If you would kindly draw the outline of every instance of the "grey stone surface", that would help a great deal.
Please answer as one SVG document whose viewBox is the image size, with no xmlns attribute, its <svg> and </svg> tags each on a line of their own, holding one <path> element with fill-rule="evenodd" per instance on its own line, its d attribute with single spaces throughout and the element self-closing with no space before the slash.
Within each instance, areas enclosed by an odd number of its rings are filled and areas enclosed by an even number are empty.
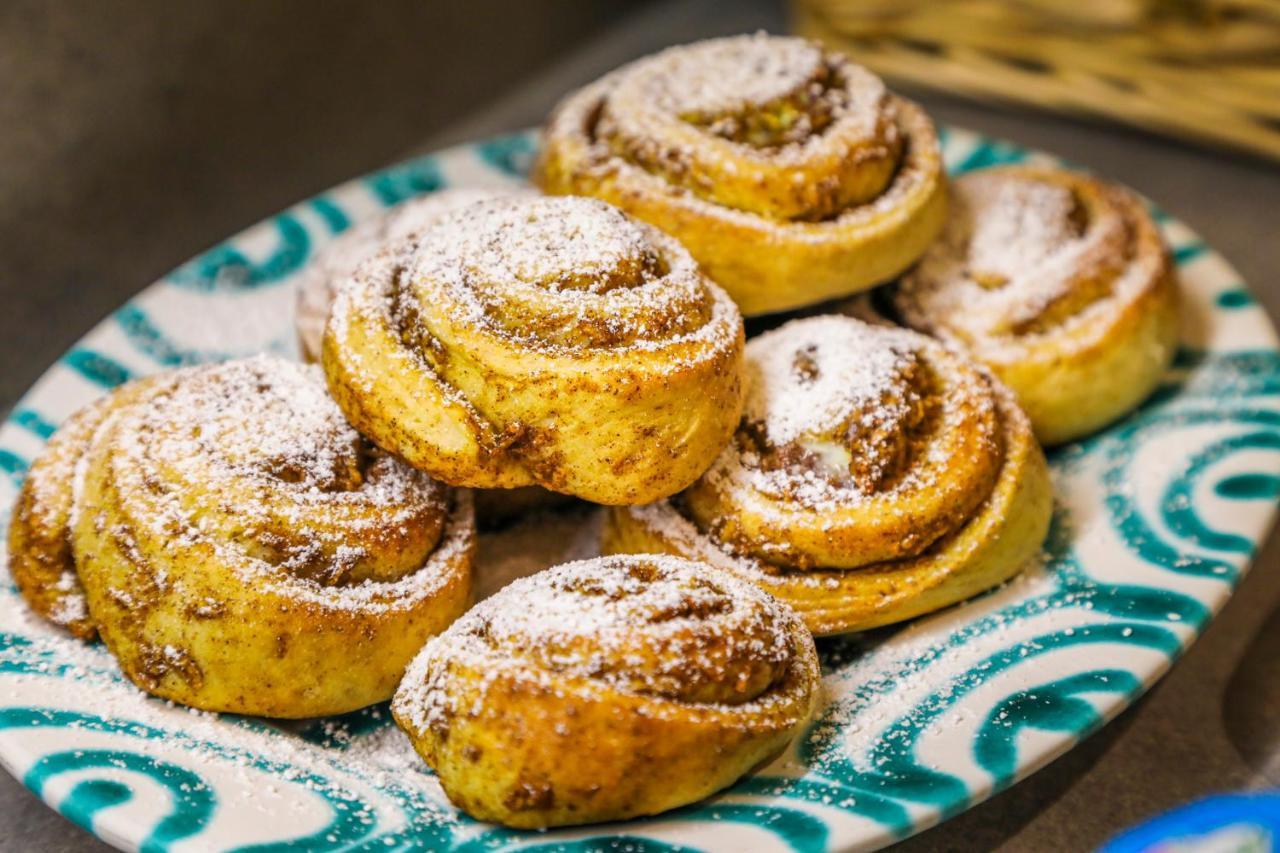
<svg viewBox="0 0 1280 853">
<path fill-rule="evenodd" d="M 608 16 L 594 6 L 576 25 L 540 23 L 510 50 L 523 52 L 513 66 L 497 53 L 497 31 L 531 24 L 512 2 L 497 26 L 490 2 L 470 3 L 479 25 L 461 20 L 431 29 L 407 3 L 372 7 L 338 4 L 347 16 L 375 15 L 349 31 L 329 16 L 307 23 L 341 35 L 348 47 L 283 45 L 269 72 L 235 71 L 235 59 L 263 49 L 272 32 L 298 33 L 281 3 L 250 15 L 251 26 L 224 7 L 221 35 L 156 36 L 159 22 L 65 21 L 91 7 L 86 3 L 0 6 L 0 80 L 18 80 L 29 105 L 55 97 L 62 115 L 39 115 L 54 132 L 14 145 L 41 110 L 18 111 L 0 90 L 0 403 L 1 410 L 95 319 L 179 261 L 268 212 L 395 156 L 537 123 L 559 95 L 626 60 L 666 45 L 715 34 L 786 27 L 781 9 L 769 0 L 693 0 L 647 6 L 565 54 L 538 75 L 525 70 Z M 1082 850 L 1159 811 L 1210 792 L 1280 784 L 1280 540 L 1273 536 L 1231 602 L 1186 655 L 1147 697 L 1076 749 L 992 800 L 901 845 L 903 851 Z M 1243 157 L 1200 149 L 1115 127 L 925 95 L 921 98 L 937 119 L 1050 150 L 1147 193 L 1200 232 L 1232 261 L 1273 316 L 1280 310 L 1275 211 L 1280 208 L 1280 168 Z M 0 779 L 0 849 L 72 850 L 102 848 L 5 777 Z M 73 98 L 58 87 L 78 73 L 115 73 L 99 55 L 94 35 L 173 54 L 158 82 L 150 76 L 117 86 L 115 102 L 100 104 L 84 80 Z M 57 131 L 85 109 L 109 124 L 138 107 L 138 98 L 175 101 L 128 131 Z M 405 49 L 403 29 L 417 27 L 423 51 L 452 54 L 443 72 Z M 501 92 L 503 96 L 486 109 L 471 109 L 474 100 Z M 16 207 L 9 189 L 18 178 L 25 189 Z M 41 200 L 40 180 L 51 182 L 51 200 Z M 45 164 L 41 177 L 27 174 L 33 162 Z M 566 15 L 579 4 L 549 4 Z M 337 81 L 345 69 L 363 82 Z"/>
</svg>

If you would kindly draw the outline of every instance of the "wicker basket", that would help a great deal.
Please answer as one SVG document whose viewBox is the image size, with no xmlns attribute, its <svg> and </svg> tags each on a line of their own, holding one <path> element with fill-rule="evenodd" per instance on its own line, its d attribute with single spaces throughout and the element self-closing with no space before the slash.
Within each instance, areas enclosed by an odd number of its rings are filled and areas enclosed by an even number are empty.
<svg viewBox="0 0 1280 853">
<path fill-rule="evenodd" d="M 880 74 L 913 84 L 1057 109 L 1099 114 L 1145 128 L 1246 150 L 1280 160 L 1280 0 L 792 0 L 797 31 L 845 51 Z"/>
</svg>

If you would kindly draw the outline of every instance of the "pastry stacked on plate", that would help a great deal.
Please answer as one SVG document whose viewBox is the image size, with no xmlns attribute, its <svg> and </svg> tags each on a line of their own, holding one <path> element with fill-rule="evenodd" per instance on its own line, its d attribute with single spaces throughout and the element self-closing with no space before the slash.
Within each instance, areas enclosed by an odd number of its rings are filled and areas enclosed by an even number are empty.
<svg viewBox="0 0 1280 853">
<path fill-rule="evenodd" d="M 197 708 L 283 718 L 341 713 L 393 697 L 393 714 L 456 804 L 474 816 L 525 828 L 650 815 L 710 795 L 784 750 L 817 703 L 816 636 L 864 630 L 931 612 L 1001 584 L 1035 558 L 1049 523 L 1053 491 L 1041 446 L 1080 438 L 1133 410 L 1155 387 L 1177 343 L 1177 292 L 1167 251 L 1143 205 L 1120 187 L 1052 168 L 1010 167 L 971 173 L 949 187 L 929 118 L 864 69 L 805 40 L 755 35 L 692 44 L 637 61 L 568 97 L 548 121 L 532 181 L 546 193 L 449 190 L 402 206 L 332 242 L 301 277 L 297 330 L 308 366 L 264 357 L 177 370 L 127 384 L 69 419 L 28 474 L 10 526 L 10 571 L 34 611 L 84 639 L 99 636 L 140 689 Z M 600 556 L 521 579 L 470 610 L 478 528 L 572 498 L 606 505 Z M 794 309 L 804 314 L 746 341 L 742 317 Z"/>
</svg>

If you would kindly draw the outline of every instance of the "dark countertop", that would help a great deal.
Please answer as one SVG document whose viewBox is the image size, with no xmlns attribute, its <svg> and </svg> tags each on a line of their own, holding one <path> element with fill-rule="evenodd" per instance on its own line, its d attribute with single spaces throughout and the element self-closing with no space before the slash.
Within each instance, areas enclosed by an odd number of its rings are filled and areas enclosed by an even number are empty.
<svg viewBox="0 0 1280 853">
<path fill-rule="evenodd" d="M 1187 654 L 1147 696 L 1096 735 L 1037 774 L 965 814 L 902 844 L 902 850 L 1077 850 L 1093 847 L 1120 829 L 1197 796 L 1218 791 L 1280 785 L 1280 728 L 1275 724 L 1280 690 L 1280 541 L 1273 535 L 1234 597 Z M 1280 210 L 1280 168 L 1244 157 L 1205 150 L 1111 126 L 969 103 L 944 96 L 919 96 L 935 119 L 1049 150 L 1144 192 L 1198 231 L 1234 264 L 1273 317 L 1280 311 L 1280 285 L 1272 271 L 1277 260 L 1275 211 Z M 424 150 L 537 123 L 559 95 L 628 59 L 679 41 L 762 28 L 778 31 L 786 26 L 777 4 L 763 0 L 726 2 L 696 1 L 648 6 L 562 57 L 545 72 L 524 79 L 493 105 L 466 115 L 416 148 Z M 35 801 L 17 782 L 0 776 L 0 848 L 53 850 L 105 849 Z M 88 326 L 82 314 L 50 332 L 59 345 L 52 352 L 19 350 L 3 339 L 6 381 L 0 385 L 0 410 L 5 409 L 62 347 Z M 21 312 L 50 300 L 13 281 L 0 281 L 0 297 Z M 236 222 L 214 223 L 193 250 L 273 210 L 269 205 Z M 320 170 L 296 182 L 298 198 L 342 177 Z M 166 262 L 154 274 L 184 259 L 191 252 L 167 253 L 152 247 L 153 256 Z M 141 278 L 110 296 L 98 314 L 146 282 Z M 278 198 L 276 207 L 295 199 Z M 361 163 L 352 173 L 375 164 Z"/>
</svg>

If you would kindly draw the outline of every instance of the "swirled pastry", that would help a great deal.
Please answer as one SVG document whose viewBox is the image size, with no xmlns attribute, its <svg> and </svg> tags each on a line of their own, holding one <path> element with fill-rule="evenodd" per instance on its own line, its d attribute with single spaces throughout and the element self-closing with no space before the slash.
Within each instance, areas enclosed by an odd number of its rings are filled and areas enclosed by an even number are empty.
<svg viewBox="0 0 1280 853">
<path fill-rule="evenodd" d="M 807 40 L 759 35 L 705 41 L 664 51 L 626 66 L 569 96 L 549 118 L 532 180 L 546 191 L 600 197 L 676 236 L 748 316 L 800 307 L 862 290 L 897 275 L 917 259 L 942 227 L 946 205 L 945 177 L 934 127 L 919 107 L 888 92 L 877 76 Z"/>
<path fill-rule="evenodd" d="M 748 398 L 738 433 L 705 475 L 674 500 L 610 511 L 602 543 L 606 553 L 666 552 L 704 561 L 757 584 L 798 610 L 816 635 L 872 628 L 925 613 L 966 598 L 1012 577 L 1038 550 L 1050 520 L 1051 492 L 1047 466 L 1027 420 L 1004 385 L 942 345 L 913 331 L 870 325 L 849 317 L 823 316 L 791 322 L 748 343 Z"/>
<path fill-rule="evenodd" d="M 443 217 L 476 202 L 508 195 L 514 191 L 474 188 L 449 188 L 409 200 L 388 210 L 384 214 L 344 232 L 319 251 L 299 276 L 295 317 L 295 322 L 302 358 L 309 362 L 319 362 L 325 322 L 339 285 L 354 274 L 360 263 L 373 255 L 381 248 L 431 224 Z"/>
<path fill-rule="evenodd" d="M 62 513 L 38 516 L 65 526 L 42 531 L 42 541 L 66 540 L 87 607 L 83 624 L 96 628 L 128 677 L 146 692 L 198 708 L 277 717 L 306 717 L 347 711 L 389 698 L 407 663 L 426 639 L 444 629 L 469 603 L 474 535 L 470 500 L 374 448 L 349 427 L 325 390 L 319 370 L 275 359 L 260 358 L 176 371 L 125 387 L 71 421 L 49 451 L 61 459 L 75 458 L 75 478 L 51 477 L 42 484 L 57 491 Z M 15 549 L 10 558 L 17 566 L 31 556 Z M 38 610 L 40 597 L 24 590 Z"/>
<path fill-rule="evenodd" d="M 1156 227 L 1140 201 L 1123 188 L 1083 175 L 1048 167 L 1008 166 L 968 174 L 956 181 L 954 213 L 943 236 L 898 286 L 892 301 L 904 322 L 969 351 L 1014 390 L 1043 444 L 1054 444 L 1082 437 L 1132 410 L 1152 391 L 1174 355 L 1179 332 L 1178 295 L 1172 262 Z"/>
<path fill-rule="evenodd" d="M 360 263 L 376 254 L 380 249 L 431 225 L 446 216 L 477 202 L 518 194 L 521 190 L 461 187 L 445 189 L 407 201 L 387 211 L 381 216 L 341 234 L 321 250 L 299 276 L 295 321 L 301 355 L 307 362 L 319 362 L 325 323 L 339 286 L 354 275 Z M 564 505 L 570 499 L 530 485 L 522 488 L 482 490 L 474 495 L 477 522 L 481 527 L 499 525 L 527 512 Z"/>
<path fill-rule="evenodd" d="M 705 276 L 675 240 L 596 199 L 524 197 L 474 204 L 377 256 L 340 292 L 326 328 L 322 359 L 332 393 L 353 425 L 380 446 L 441 480 L 461 486 L 506 488 L 533 484 L 605 504 L 644 502 L 682 490 L 704 470 L 730 435 L 741 407 L 742 319 L 729 297 Z"/>
<path fill-rule="evenodd" d="M 781 752 L 810 716 L 820 680 L 813 639 L 795 613 L 759 590 L 711 567 L 669 556 L 609 557 L 566 564 L 517 581 L 483 602 L 425 647 L 409 668 L 392 704 L 393 714 L 454 803 L 476 818 L 526 828 L 597 822 L 658 813 L 709 796 Z"/>
<path fill-rule="evenodd" d="M 96 637 L 97 629 L 90 615 L 76 568 L 70 532 L 70 523 L 73 511 L 73 487 L 77 466 L 94 434 L 113 407 L 125 405 L 139 396 L 156 380 L 148 378 L 130 383 L 73 414 L 49 440 L 44 450 L 28 469 L 11 515 L 8 539 L 8 567 L 13 580 L 33 611 L 79 638 L 88 640 Z"/>
</svg>

